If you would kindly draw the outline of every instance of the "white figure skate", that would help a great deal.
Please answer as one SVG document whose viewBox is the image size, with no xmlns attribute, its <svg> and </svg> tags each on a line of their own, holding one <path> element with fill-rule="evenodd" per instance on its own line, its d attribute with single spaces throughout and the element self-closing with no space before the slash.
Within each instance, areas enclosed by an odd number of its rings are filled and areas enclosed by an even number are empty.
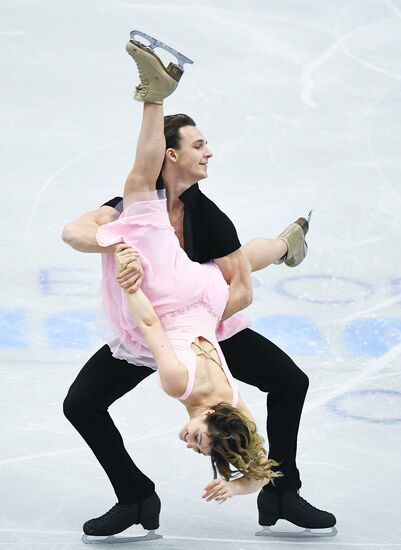
<svg viewBox="0 0 401 550">
<path fill-rule="evenodd" d="M 288 250 L 287 254 L 275 262 L 276 265 L 283 263 L 290 267 L 296 267 L 303 261 L 307 254 L 308 246 L 305 241 L 305 237 L 309 230 L 310 219 L 313 211 L 311 210 L 306 218 L 301 217 L 295 222 L 291 224 L 278 235 L 277 238 L 282 240 L 287 244 Z"/>
<path fill-rule="evenodd" d="M 162 104 L 164 99 L 174 92 L 183 73 L 183 65 L 186 63 L 193 63 L 192 60 L 156 39 L 138 30 L 135 30 L 130 33 L 130 40 L 126 46 L 126 50 L 133 58 L 137 64 L 141 83 L 136 88 L 136 92 L 134 98 L 139 101 L 160 104 Z M 154 52 L 155 47 L 159 47 L 172 54 L 176 57 L 178 64 L 170 62 L 167 69 L 158 56 Z M 137 35 L 146 39 L 149 43 L 147 46 L 135 39 Z"/>
</svg>

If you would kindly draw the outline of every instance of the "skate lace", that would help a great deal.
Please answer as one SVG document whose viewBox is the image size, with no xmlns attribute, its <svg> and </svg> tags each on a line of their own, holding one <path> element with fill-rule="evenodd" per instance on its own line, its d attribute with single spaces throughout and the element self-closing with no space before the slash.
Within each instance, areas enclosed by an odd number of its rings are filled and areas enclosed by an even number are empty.
<svg viewBox="0 0 401 550">
<path fill-rule="evenodd" d="M 141 83 L 137 88 L 143 89 L 147 88 L 148 85 L 149 87 L 149 81 L 143 71 L 143 68 L 139 62 L 136 62 L 138 69 L 140 79 Z"/>
<path fill-rule="evenodd" d="M 304 499 L 297 493 L 294 493 L 293 499 L 296 501 L 299 506 L 315 514 L 319 514 L 323 513 L 323 512 L 312 505 Z"/>
<path fill-rule="evenodd" d="M 118 516 L 122 509 L 126 508 L 126 505 L 121 504 L 117 503 L 107 512 L 103 515 L 100 519 L 104 521 L 107 521 L 114 518 L 114 517 Z"/>
</svg>

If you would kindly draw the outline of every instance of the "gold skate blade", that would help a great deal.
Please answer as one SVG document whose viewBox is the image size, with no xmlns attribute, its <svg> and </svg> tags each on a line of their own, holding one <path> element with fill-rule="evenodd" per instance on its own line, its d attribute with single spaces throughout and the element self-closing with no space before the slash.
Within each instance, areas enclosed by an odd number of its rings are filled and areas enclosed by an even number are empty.
<svg viewBox="0 0 401 550">
<path fill-rule="evenodd" d="M 162 539 L 162 535 L 158 534 L 151 530 L 146 535 L 138 536 L 117 536 L 113 535 L 105 536 L 99 536 L 83 535 L 81 541 L 85 544 L 112 544 L 131 543 Z"/>
</svg>

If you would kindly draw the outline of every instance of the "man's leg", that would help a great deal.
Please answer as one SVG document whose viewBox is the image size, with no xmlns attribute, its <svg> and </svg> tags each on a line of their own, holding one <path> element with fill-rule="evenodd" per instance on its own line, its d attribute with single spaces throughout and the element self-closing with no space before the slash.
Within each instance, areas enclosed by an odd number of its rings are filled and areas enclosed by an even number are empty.
<svg viewBox="0 0 401 550">
<path fill-rule="evenodd" d="M 282 350 L 261 335 L 249 329 L 246 329 L 226 340 L 219 342 L 231 372 L 235 378 L 259 388 L 262 392 L 268 392 L 267 401 L 267 430 L 269 445 L 269 456 L 280 463 L 278 469 L 285 475 L 275 481 L 275 486 L 268 484 L 260 493 L 258 498 L 259 518 L 260 525 L 272 525 L 281 517 L 303 527 L 318 528 L 332 527 L 336 521 L 332 514 L 316 509 L 298 495 L 297 490 L 302 486 L 296 463 L 297 442 L 298 432 L 302 410 L 309 383 L 308 378 Z"/>
<path fill-rule="evenodd" d="M 154 492 L 154 484 L 135 465 L 125 449 L 122 439 L 107 410 L 112 403 L 129 391 L 154 371 L 150 368 L 131 365 L 125 361 L 113 358 L 109 346 L 104 346 L 85 365 L 72 385 L 64 403 L 64 411 L 66 416 L 76 428 L 91 448 L 111 481 L 120 504 L 129 504 L 142 501 Z M 143 104 L 143 119 L 138 141 L 134 166 L 127 178 L 124 191 L 124 200 L 145 200 L 150 197 L 149 192 L 155 189 L 156 181 L 161 169 L 165 149 L 163 109 L 161 105 L 147 103 Z"/>
<path fill-rule="evenodd" d="M 233 376 L 237 379 L 257 387 L 264 392 L 268 392 L 267 403 L 268 416 L 267 425 L 267 431 L 269 443 L 269 457 L 281 463 L 279 469 L 285 476 L 276 481 L 276 487 L 269 484 L 269 490 L 282 494 L 290 489 L 297 489 L 301 487 L 300 477 L 296 464 L 297 436 L 303 404 L 308 386 L 308 378 L 283 351 L 274 344 L 259 334 L 250 329 L 246 329 L 226 340 L 219 342 Z"/>
<path fill-rule="evenodd" d="M 70 388 L 64 402 L 64 414 L 88 444 L 108 476 L 117 496 L 118 504 L 101 517 L 84 523 L 84 533 L 94 535 L 109 535 L 117 533 L 134 524 L 140 523 L 147 529 L 156 529 L 159 525 L 160 501 L 155 492 L 154 483 L 138 469 L 125 449 L 121 435 L 109 415 L 108 408 L 113 402 L 128 392 L 154 371 L 148 367 L 131 365 L 124 361 L 113 358 L 109 346 L 103 346 L 84 366 Z"/>
<path fill-rule="evenodd" d="M 154 492 L 154 484 L 136 466 L 125 449 L 121 435 L 112 420 L 108 411 L 109 406 L 115 401 L 131 390 L 154 371 L 147 367 L 139 367 L 113 357 L 109 347 L 105 345 L 91 357 L 80 372 L 70 388 L 64 402 L 64 414 L 77 430 L 92 450 L 111 482 L 119 502 L 127 504 L 143 500 Z"/>
</svg>

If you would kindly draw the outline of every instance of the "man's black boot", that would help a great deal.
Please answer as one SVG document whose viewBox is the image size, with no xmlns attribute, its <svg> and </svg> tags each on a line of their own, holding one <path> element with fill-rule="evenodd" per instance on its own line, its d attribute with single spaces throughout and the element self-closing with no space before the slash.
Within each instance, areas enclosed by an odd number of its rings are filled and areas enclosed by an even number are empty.
<svg viewBox="0 0 401 550">
<path fill-rule="evenodd" d="M 259 494 L 257 501 L 259 513 L 259 524 L 263 526 L 269 526 L 274 525 L 280 519 L 284 519 L 298 526 L 308 529 L 321 529 L 333 527 L 336 523 L 336 519 L 334 515 L 328 512 L 317 509 L 310 504 L 298 494 L 295 490 L 286 492 L 282 495 L 278 495 L 271 492 L 262 490 Z"/>
<path fill-rule="evenodd" d="M 86 535 L 99 536 L 107 536 L 119 533 L 131 526 L 135 524 L 141 524 L 143 528 L 150 531 L 158 529 L 161 506 L 160 500 L 157 494 L 153 493 L 150 497 L 139 503 L 127 504 L 122 504 L 118 503 L 102 516 L 87 521 L 83 526 L 83 530 Z"/>
</svg>

